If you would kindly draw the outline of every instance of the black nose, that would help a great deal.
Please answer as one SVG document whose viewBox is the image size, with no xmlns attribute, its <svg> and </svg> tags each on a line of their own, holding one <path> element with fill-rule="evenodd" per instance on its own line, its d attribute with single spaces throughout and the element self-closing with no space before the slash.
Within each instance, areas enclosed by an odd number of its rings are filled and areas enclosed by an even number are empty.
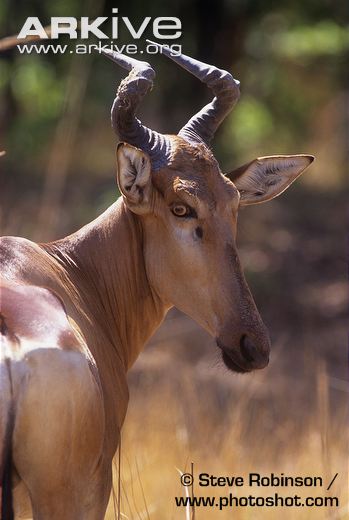
<svg viewBox="0 0 349 520">
<path fill-rule="evenodd" d="M 244 359 L 249 363 L 260 363 L 264 357 L 265 360 L 266 355 L 261 352 L 255 345 L 252 339 L 248 337 L 245 333 L 240 340 L 240 347 L 241 353 Z"/>
</svg>

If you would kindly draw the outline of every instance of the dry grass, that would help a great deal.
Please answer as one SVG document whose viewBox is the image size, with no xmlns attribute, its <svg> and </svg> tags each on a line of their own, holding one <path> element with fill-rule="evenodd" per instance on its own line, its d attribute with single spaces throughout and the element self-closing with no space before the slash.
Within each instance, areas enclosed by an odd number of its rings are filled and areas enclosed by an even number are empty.
<svg viewBox="0 0 349 520">
<path fill-rule="evenodd" d="M 348 518 L 347 475 L 347 394 L 344 389 L 332 388 L 325 363 L 321 361 L 313 362 L 306 354 L 302 360 L 302 374 L 292 380 L 281 369 L 280 355 L 266 371 L 246 377 L 232 376 L 219 367 L 205 366 L 201 362 L 194 367 L 185 361 L 168 363 L 171 357 L 161 359 L 160 352 L 156 349 L 143 355 L 131 381 L 131 403 L 123 434 L 121 474 L 122 483 L 121 504 L 122 519 L 183 520 L 187 518 L 184 508 L 176 508 L 174 497 L 186 493 L 180 484 L 178 470 L 188 471 L 193 460 L 195 474 L 205 472 L 217 475 L 247 475 L 251 472 L 322 476 L 324 480 L 324 488 L 265 488 L 257 492 L 248 488 L 195 488 L 195 495 L 224 496 L 231 491 L 242 496 L 251 494 L 272 495 L 278 491 L 281 495 L 322 496 L 340 496 L 340 507 L 336 509 L 258 508 L 223 509 L 196 508 L 195 520 L 224 519 L 244 520 L 249 519 L 311 519 L 322 520 Z M 329 493 L 326 488 L 336 472 L 340 474 Z M 106 519 L 116 518 L 111 503 Z"/>
</svg>

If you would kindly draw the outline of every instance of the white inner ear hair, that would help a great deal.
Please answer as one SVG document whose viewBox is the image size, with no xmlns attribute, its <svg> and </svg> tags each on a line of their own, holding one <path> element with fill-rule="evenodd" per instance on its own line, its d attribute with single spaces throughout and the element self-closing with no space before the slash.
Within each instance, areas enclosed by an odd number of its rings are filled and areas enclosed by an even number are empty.
<svg viewBox="0 0 349 520">
<path fill-rule="evenodd" d="M 148 162 L 144 156 L 144 155 L 140 153 L 135 150 L 126 149 L 124 152 L 124 158 L 121 165 L 122 171 L 122 182 L 123 186 L 126 191 L 130 191 L 134 185 L 139 186 L 144 186 L 148 180 L 150 169 Z"/>
<path fill-rule="evenodd" d="M 299 167 L 294 159 L 288 158 L 283 159 L 278 158 L 261 161 L 257 161 L 250 166 L 248 172 L 239 179 L 236 183 L 240 191 L 245 192 L 252 193 L 257 196 L 263 196 L 270 188 L 274 188 L 282 182 L 283 184 L 288 178 L 290 179 L 299 172 Z"/>
<path fill-rule="evenodd" d="M 123 172 L 122 179 L 124 188 L 126 191 L 130 191 L 135 181 L 137 174 L 136 168 L 132 162 L 128 161 L 125 166 L 123 170 Z"/>
</svg>

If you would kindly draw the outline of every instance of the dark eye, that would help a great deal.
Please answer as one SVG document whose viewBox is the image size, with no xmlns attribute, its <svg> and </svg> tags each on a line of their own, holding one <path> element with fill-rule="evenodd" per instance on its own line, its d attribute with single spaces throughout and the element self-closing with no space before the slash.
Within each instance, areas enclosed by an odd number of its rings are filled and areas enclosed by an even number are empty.
<svg viewBox="0 0 349 520">
<path fill-rule="evenodd" d="M 183 204 L 174 204 L 171 209 L 172 213 L 176 216 L 179 217 L 186 217 L 191 216 L 191 208 Z"/>
<path fill-rule="evenodd" d="M 172 207 L 172 211 L 175 216 L 179 217 L 183 217 L 187 215 L 188 209 L 185 205 L 183 205 L 177 204 Z"/>
</svg>

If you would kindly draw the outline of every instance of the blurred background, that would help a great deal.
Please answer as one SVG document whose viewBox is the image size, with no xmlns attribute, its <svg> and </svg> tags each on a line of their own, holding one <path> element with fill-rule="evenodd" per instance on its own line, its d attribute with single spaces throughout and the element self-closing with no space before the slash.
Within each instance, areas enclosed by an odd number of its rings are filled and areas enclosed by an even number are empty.
<svg viewBox="0 0 349 520">
<path fill-rule="evenodd" d="M 127 519 L 185 519 L 185 512 L 174 507 L 174 496 L 182 494 L 177 468 L 185 472 L 194 461 L 196 471 L 239 475 L 254 471 L 324 476 L 329 481 L 337 471 L 340 477 L 328 494 L 341 495 L 340 509 L 282 510 L 283 518 L 348 518 L 347 497 L 347 423 L 348 419 L 347 352 L 347 206 L 348 68 L 349 42 L 347 2 L 326 0 L 265 0 L 195 0 L 118 2 L 119 16 L 127 16 L 137 28 L 145 16 L 177 16 L 182 20 L 183 34 L 181 41 L 183 52 L 231 71 L 241 82 L 241 100 L 219 131 L 214 142 L 215 154 L 224 172 L 261 155 L 307 153 L 316 155 L 316 162 L 283 196 L 269 203 L 246 209 L 240 213 L 238 245 L 247 280 L 272 337 L 273 348 L 270 366 L 259 373 L 243 376 L 226 373 L 211 338 L 192 321 L 173 309 L 130 373 L 131 403 L 123 435 L 121 458 L 121 510 Z M 0 163 L 1 181 L 0 234 L 21 235 L 37 241 L 52 240 L 67 235 L 97 216 L 119 196 L 115 181 L 115 140 L 108 117 L 115 90 L 125 73 L 99 55 L 21 55 L 16 48 L 0 52 L 0 150 L 7 150 Z M 207 88 L 162 56 L 152 56 L 148 58 L 158 73 L 154 88 L 141 108 L 140 116 L 145 123 L 161 132 L 174 133 L 210 98 Z M 84 0 L 2 0 L 0 4 L 0 38 L 17 34 L 28 16 L 37 16 L 48 26 L 51 16 L 111 16 L 115 2 Z M 234 519 L 280 518 L 280 510 L 234 510 Z M 232 511 L 196 510 L 196 520 L 232 518 Z M 118 42 L 132 43 L 129 34 L 123 31 Z M 114 507 L 111 503 L 108 518 L 114 518 Z M 153 37 L 149 29 L 144 37 Z"/>
</svg>

